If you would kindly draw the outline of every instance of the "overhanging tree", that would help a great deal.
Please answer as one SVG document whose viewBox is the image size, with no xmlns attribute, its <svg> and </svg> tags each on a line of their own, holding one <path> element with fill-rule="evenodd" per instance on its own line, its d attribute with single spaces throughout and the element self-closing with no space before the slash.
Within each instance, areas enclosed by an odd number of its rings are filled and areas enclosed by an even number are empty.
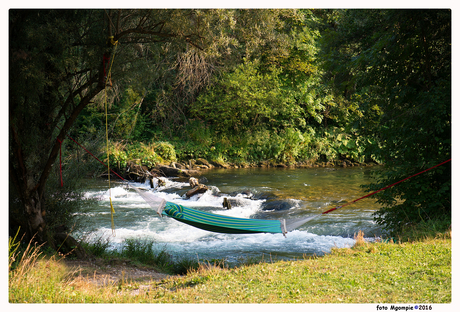
<svg viewBox="0 0 460 312">
<path fill-rule="evenodd" d="M 127 70 L 139 59 L 145 61 L 150 56 L 139 57 L 138 47 L 166 43 L 174 43 L 179 46 L 188 44 L 198 49 L 204 49 L 206 28 L 200 28 L 198 14 L 193 10 L 9 10 L 9 162 L 10 202 L 19 202 L 19 210 L 10 209 L 9 218 L 11 226 L 21 226 L 30 239 L 35 235 L 38 241 L 54 244 L 47 228 L 44 194 L 51 171 L 59 154 L 60 145 L 83 109 L 105 90 L 110 61 L 117 42 L 120 46 L 116 56 L 123 65 L 113 66 L 112 80 L 122 79 Z"/>
<path fill-rule="evenodd" d="M 268 17 L 275 19 L 280 15 L 279 10 L 256 11 L 222 10 L 9 10 L 9 141 L 10 225 L 14 227 L 21 226 L 30 238 L 35 235 L 38 241 L 54 244 L 47 227 L 45 192 L 50 174 L 59 154 L 60 145 L 84 108 L 101 98 L 105 89 L 113 85 L 109 92 L 119 90 L 116 85 L 124 82 L 123 90 L 134 84 L 140 90 L 154 82 L 159 86 L 179 91 L 178 101 L 165 101 L 172 105 L 166 112 L 185 109 L 179 105 L 172 107 L 176 103 L 187 103 L 187 97 L 192 96 L 208 82 L 216 66 L 222 66 L 227 60 L 240 57 L 241 53 L 234 53 L 239 46 L 235 33 L 257 39 L 259 35 L 270 36 L 270 28 L 262 27 Z M 108 87 L 106 78 L 113 56 L 112 80 Z M 248 53 L 258 49 L 256 45 L 244 52 Z M 252 15 L 252 20 L 243 18 Z"/>
</svg>

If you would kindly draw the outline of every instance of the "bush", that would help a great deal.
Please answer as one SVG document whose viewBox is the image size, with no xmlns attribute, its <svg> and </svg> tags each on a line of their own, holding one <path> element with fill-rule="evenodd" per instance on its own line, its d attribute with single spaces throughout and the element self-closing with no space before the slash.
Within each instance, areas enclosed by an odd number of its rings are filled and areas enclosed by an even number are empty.
<svg viewBox="0 0 460 312">
<path fill-rule="evenodd" d="M 176 152 L 174 146 L 171 144 L 167 142 L 158 142 L 153 146 L 155 146 L 155 150 L 158 155 L 164 160 L 171 161 L 175 161 L 177 160 L 176 156 Z"/>
<path fill-rule="evenodd" d="M 355 162 L 378 161 L 375 151 L 377 145 L 376 141 L 359 135 L 353 132 L 348 132 L 342 127 L 331 127 L 327 130 L 317 130 L 310 126 L 306 126 L 303 131 L 294 127 L 288 127 L 280 130 L 266 129 L 261 129 L 242 132 L 237 136 L 218 133 L 201 121 L 193 120 L 186 126 L 180 137 L 175 137 L 168 141 L 164 137 L 158 142 L 152 141 L 147 144 L 136 142 L 130 144 L 121 142 L 110 143 L 111 165 L 120 168 L 126 166 L 127 161 L 134 161 L 140 164 L 152 167 L 159 163 L 202 158 L 222 163 L 228 162 L 239 163 L 256 163 L 266 161 L 277 163 L 293 164 L 297 162 L 335 161 L 343 159 L 347 159 Z"/>
</svg>

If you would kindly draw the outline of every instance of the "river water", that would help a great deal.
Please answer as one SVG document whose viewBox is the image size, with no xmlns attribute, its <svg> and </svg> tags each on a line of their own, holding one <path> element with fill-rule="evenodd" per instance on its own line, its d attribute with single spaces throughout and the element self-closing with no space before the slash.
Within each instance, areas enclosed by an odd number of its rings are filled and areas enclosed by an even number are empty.
<svg viewBox="0 0 460 312">
<path fill-rule="evenodd" d="M 224 259 L 229 263 L 253 259 L 278 260 L 301 259 L 305 256 L 322 255 L 329 252 L 334 247 L 350 247 L 354 245 L 353 235 L 360 230 L 371 239 L 381 235 L 381 229 L 373 220 L 372 213 L 380 208 L 375 200 L 366 198 L 351 205 L 316 218 L 284 236 L 280 234 L 224 234 L 208 232 L 179 222 L 167 217 L 160 218 L 138 194 L 124 183 L 112 181 L 110 190 L 107 180 L 90 180 L 85 194 L 86 198 L 96 199 L 86 206 L 78 214 L 84 225 L 81 235 L 85 235 L 86 239 L 108 239 L 112 248 L 121 248 L 126 239 L 138 239 L 156 242 L 155 246 L 175 256 L 190 257 L 201 260 Z M 272 219 L 286 219 L 317 215 L 326 210 L 366 195 L 360 185 L 371 182 L 371 174 L 376 169 L 367 167 L 355 167 L 351 168 L 335 168 L 287 169 L 281 168 L 221 169 L 206 170 L 198 179 L 210 188 L 207 192 L 188 199 L 184 195 L 191 188 L 188 181 L 172 178 L 164 179 L 165 185 L 150 189 L 150 184 L 130 184 L 148 189 L 156 195 L 174 203 L 214 213 L 245 218 Z M 115 210 L 114 218 L 115 232 L 111 231 L 110 196 Z M 223 209 L 222 203 L 225 196 L 232 204 L 232 210 Z"/>
</svg>

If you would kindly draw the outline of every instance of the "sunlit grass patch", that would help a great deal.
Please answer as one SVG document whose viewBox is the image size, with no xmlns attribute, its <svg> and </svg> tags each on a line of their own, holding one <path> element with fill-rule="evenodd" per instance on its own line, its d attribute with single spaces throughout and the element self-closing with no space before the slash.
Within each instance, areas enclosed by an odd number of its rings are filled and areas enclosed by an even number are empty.
<svg viewBox="0 0 460 312">
<path fill-rule="evenodd" d="M 294 261 L 264 262 L 231 268 L 218 261 L 199 264 L 197 268 L 190 268 L 185 276 L 174 276 L 160 280 L 137 280 L 124 277 L 115 282 L 98 285 L 91 283 L 89 279 L 63 266 L 62 261 L 53 257 L 44 258 L 40 256 L 40 248 L 31 248 L 26 251 L 16 267 L 10 269 L 10 302 L 53 302 L 57 303 L 76 302 L 115 302 L 136 303 L 140 302 L 161 303 L 395 303 L 411 303 L 416 302 L 451 303 L 451 239 L 447 234 L 434 238 L 412 242 L 398 243 L 369 242 L 365 240 L 351 248 L 336 248 L 324 256 Z"/>
</svg>

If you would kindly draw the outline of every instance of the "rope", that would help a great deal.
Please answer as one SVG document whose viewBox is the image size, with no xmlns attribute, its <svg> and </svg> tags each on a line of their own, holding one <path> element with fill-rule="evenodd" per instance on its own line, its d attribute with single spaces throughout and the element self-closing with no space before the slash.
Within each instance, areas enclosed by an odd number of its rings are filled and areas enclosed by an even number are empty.
<svg viewBox="0 0 460 312">
<path fill-rule="evenodd" d="M 100 162 L 106 166 L 108 170 L 109 196 L 110 205 L 111 213 L 111 222 L 112 234 L 115 235 L 115 228 L 113 216 L 115 212 L 112 201 L 111 194 L 111 172 L 113 172 L 110 168 L 110 153 L 109 149 L 108 128 L 108 114 L 107 93 L 107 89 L 106 87 L 111 78 L 111 72 L 113 64 L 115 52 L 118 45 L 118 41 L 114 41 L 114 36 L 109 36 L 110 42 L 114 47 L 113 56 L 110 61 L 110 57 L 105 54 L 103 56 L 103 70 L 104 78 L 106 79 L 105 84 L 105 93 L 104 100 L 105 110 L 106 132 L 106 136 L 107 160 L 107 165 L 106 165 L 86 149 L 73 139 L 69 136 L 72 140 Z M 61 161 L 62 154 L 61 149 L 62 141 L 58 140 L 60 144 L 60 169 L 61 183 L 61 187 L 63 186 L 62 173 L 62 159 Z M 107 76 L 106 73 L 106 62 L 110 62 Z M 114 172 L 115 174 L 123 180 L 119 175 Z"/>
<path fill-rule="evenodd" d="M 111 212 L 111 222 L 112 234 L 115 235 L 115 228 L 113 216 L 115 212 L 112 202 L 111 193 L 110 164 L 109 138 L 108 137 L 108 113 L 107 88 L 105 88 L 105 95 L 104 99 L 105 109 L 106 133 L 106 137 L 107 159 L 108 176 L 109 190 L 109 197 Z M 111 76 L 111 71 L 114 59 L 115 52 L 119 41 L 114 41 L 112 35 L 109 40 L 114 47 L 113 54 L 108 71 L 107 78 L 106 76 L 105 87 L 110 80 Z M 105 76 L 105 64 L 106 56 L 104 55 L 103 63 L 104 71 Z"/>
<path fill-rule="evenodd" d="M 352 204 L 358 201 L 371 196 L 377 193 L 394 186 L 407 180 L 418 175 L 422 174 L 435 168 L 445 164 L 451 161 L 451 159 L 442 162 L 430 168 L 424 170 L 420 172 L 405 178 L 399 181 L 385 187 L 373 192 L 352 201 L 341 206 L 338 206 L 323 212 L 321 214 L 311 217 L 315 218 L 323 214 L 327 214 L 333 211 L 344 207 Z M 114 173 L 118 177 L 122 180 L 127 181 L 117 173 L 111 169 L 110 169 L 109 165 L 106 164 L 98 158 L 83 146 L 74 139 L 67 134 L 65 135 L 69 138 L 94 158 L 102 164 L 108 168 L 109 176 L 109 188 L 110 186 L 110 172 Z M 110 197 L 110 202 L 112 214 L 112 230 L 114 230 L 113 215 L 114 211 L 111 199 Z M 63 143 L 58 140 L 61 144 Z M 55 126 L 59 129 L 61 128 Z M 110 188 L 109 193 L 110 195 Z"/>
<path fill-rule="evenodd" d="M 110 58 L 110 56 L 107 56 L 105 53 L 103 56 L 103 69 L 104 79 L 108 78 L 107 77 L 106 68 L 106 63 L 109 64 Z"/>
<path fill-rule="evenodd" d="M 420 172 L 405 178 L 399 181 L 380 189 L 364 196 L 354 200 L 341 206 L 338 206 L 328 210 L 322 213 L 322 214 L 326 214 L 330 212 L 349 205 L 354 203 L 362 199 L 366 198 L 384 190 L 403 182 L 411 178 L 426 172 L 442 165 L 452 160 L 450 159 L 447 160 L 443 162 L 432 167 L 424 170 Z"/>
<path fill-rule="evenodd" d="M 67 133 L 66 136 L 74 142 L 84 150 L 90 155 L 102 164 L 107 168 L 109 168 L 107 165 L 93 154 L 78 142 L 70 136 Z M 111 169 L 110 170 L 111 172 L 124 181 L 126 180 L 122 177 L 116 172 Z M 56 126 L 58 129 L 60 128 Z"/>
<path fill-rule="evenodd" d="M 60 173 L 60 177 L 61 187 L 63 187 L 63 183 L 62 168 L 62 141 L 57 138 L 57 142 L 58 141 L 60 145 L 59 150 L 59 163 Z"/>
</svg>

